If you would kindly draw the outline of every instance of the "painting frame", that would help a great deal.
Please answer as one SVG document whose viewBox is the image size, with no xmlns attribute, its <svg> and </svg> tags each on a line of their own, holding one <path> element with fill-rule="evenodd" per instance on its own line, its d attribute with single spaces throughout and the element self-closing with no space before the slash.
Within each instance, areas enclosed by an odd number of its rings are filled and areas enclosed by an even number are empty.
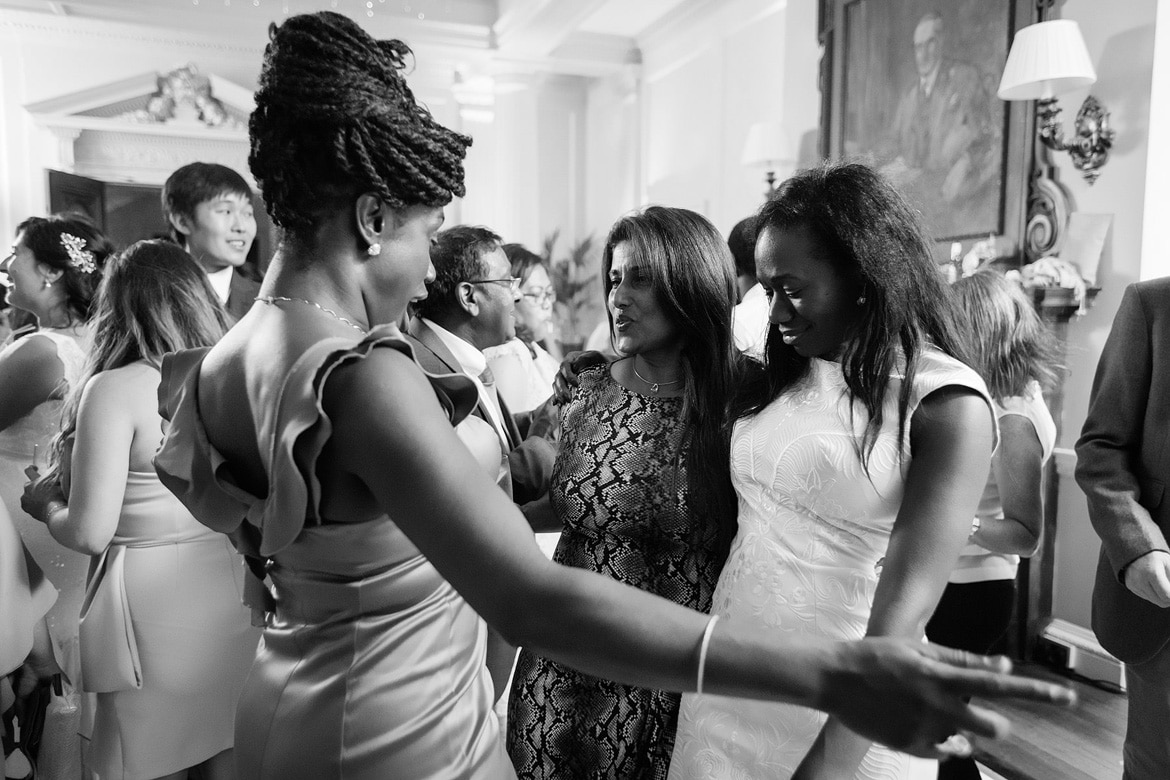
<svg viewBox="0 0 1170 780">
<path fill-rule="evenodd" d="M 822 0 L 820 8 L 820 35 L 824 51 L 821 67 L 822 98 L 820 147 L 822 156 L 831 159 L 863 159 L 887 172 L 921 214 L 932 240 L 936 262 L 948 261 L 955 243 L 964 254 L 975 242 L 995 236 L 997 254 L 1010 263 L 1022 264 L 1029 189 L 1035 152 L 1032 104 L 1001 102 L 993 95 L 1015 31 L 1039 20 L 1034 0 Z M 932 10 L 954 29 L 945 30 L 948 37 L 963 38 L 962 24 L 978 13 L 981 29 L 998 31 L 992 36 L 982 35 L 977 51 L 969 41 L 954 52 L 955 72 L 970 71 L 980 76 L 985 109 L 966 112 L 982 120 L 983 132 L 966 147 L 976 151 L 966 157 L 982 161 L 966 168 L 967 176 L 978 176 L 978 186 L 951 186 L 955 182 L 975 181 L 954 176 L 957 167 L 946 160 L 936 166 L 924 161 L 919 168 L 903 162 L 911 145 L 895 138 L 896 118 L 917 82 L 915 51 L 919 23 Z M 946 201 L 943 191 L 960 200 Z M 883 61 L 887 67 L 874 67 L 874 60 Z M 912 173 L 899 180 L 900 170 Z"/>
</svg>

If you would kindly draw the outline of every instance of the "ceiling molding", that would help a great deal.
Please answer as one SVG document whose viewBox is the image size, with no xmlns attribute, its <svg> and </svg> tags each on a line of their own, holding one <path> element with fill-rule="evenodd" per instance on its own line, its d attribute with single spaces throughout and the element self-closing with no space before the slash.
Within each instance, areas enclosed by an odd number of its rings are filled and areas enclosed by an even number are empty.
<svg viewBox="0 0 1170 780">
<path fill-rule="evenodd" d="M 549 55 L 601 7 L 605 5 L 607 0 L 574 0 L 570 2 L 556 2 L 552 0 L 517 0 L 496 21 L 493 27 L 498 48 L 504 56 L 537 57 Z"/>
</svg>

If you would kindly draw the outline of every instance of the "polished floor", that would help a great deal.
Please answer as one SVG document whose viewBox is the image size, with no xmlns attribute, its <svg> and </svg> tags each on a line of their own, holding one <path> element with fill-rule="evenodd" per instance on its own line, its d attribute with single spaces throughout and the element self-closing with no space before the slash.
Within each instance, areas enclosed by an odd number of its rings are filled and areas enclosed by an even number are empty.
<svg viewBox="0 0 1170 780">
<path fill-rule="evenodd" d="M 1038 665 L 1020 665 L 1017 670 L 1023 674 L 1065 682 L 1077 690 L 1079 700 L 1075 706 L 1063 710 L 1029 703 L 998 704 L 993 707 L 1011 718 L 1013 725 L 1012 733 L 1003 741 L 976 746 L 976 758 L 986 768 L 984 780 L 1120 780 L 1122 776 L 1121 758 L 1125 727 L 1125 694 L 1102 689 L 1084 680 L 1058 675 Z"/>
</svg>

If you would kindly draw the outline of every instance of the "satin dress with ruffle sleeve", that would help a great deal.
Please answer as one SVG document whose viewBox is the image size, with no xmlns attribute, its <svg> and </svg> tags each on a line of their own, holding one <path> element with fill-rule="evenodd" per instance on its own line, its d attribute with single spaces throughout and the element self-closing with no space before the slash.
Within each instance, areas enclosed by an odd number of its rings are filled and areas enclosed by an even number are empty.
<svg viewBox="0 0 1170 780">
<path fill-rule="evenodd" d="M 207 349 L 174 354 L 164 363 L 159 405 L 172 424 L 155 461 L 160 477 L 202 523 L 231 536 L 237 547 L 267 574 L 268 589 L 252 588 L 253 597 L 269 600 L 263 636 L 237 709 L 234 750 L 240 778 L 387 778 L 492 780 L 515 777 L 502 746 L 485 659 L 486 624 L 416 548 L 389 515 L 354 518 L 321 516 L 322 492 L 315 465 L 332 429 L 321 400 L 331 373 L 344 364 L 365 359 L 376 349 L 395 349 L 413 358 L 413 351 L 395 327 L 383 325 L 357 343 L 338 337 L 314 343 L 287 371 L 239 400 L 250 405 L 270 489 L 265 497 L 252 495 L 233 477 L 233 465 L 211 446 L 199 414 L 200 366 Z M 428 375 L 437 399 L 484 468 L 499 458 L 498 442 L 492 430 L 467 430 L 477 391 L 466 377 Z"/>
</svg>

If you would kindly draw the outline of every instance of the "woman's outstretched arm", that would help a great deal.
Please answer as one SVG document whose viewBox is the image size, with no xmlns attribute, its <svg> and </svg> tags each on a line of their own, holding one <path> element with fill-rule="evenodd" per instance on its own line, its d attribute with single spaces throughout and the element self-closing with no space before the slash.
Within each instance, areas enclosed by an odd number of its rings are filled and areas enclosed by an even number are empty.
<svg viewBox="0 0 1170 780">
<path fill-rule="evenodd" d="M 424 376 L 405 354 L 382 348 L 366 359 L 337 369 L 324 390 L 324 407 L 334 426 L 328 449 L 336 468 L 360 478 L 396 524 L 482 616 L 512 642 L 593 675 L 642 686 L 681 691 L 695 689 L 700 639 L 709 617 L 599 575 L 553 564 L 542 555 L 520 513 L 485 475 L 458 440 Z M 998 663 L 903 641 L 852 643 L 790 638 L 759 627 L 718 624 L 710 645 L 705 688 L 708 692 L 790 702 L 831 711 L 869 737 L 917 753 L 940 755 L 933 743 L 960 728 L 988 737 L 1003 732 L 1003 719 L 960 702 L 961 695 L 1021 697 L 1051 701 L 1067 701 L 1068 692 L 1058 687 L 997 674 Z"/>
</svg>

